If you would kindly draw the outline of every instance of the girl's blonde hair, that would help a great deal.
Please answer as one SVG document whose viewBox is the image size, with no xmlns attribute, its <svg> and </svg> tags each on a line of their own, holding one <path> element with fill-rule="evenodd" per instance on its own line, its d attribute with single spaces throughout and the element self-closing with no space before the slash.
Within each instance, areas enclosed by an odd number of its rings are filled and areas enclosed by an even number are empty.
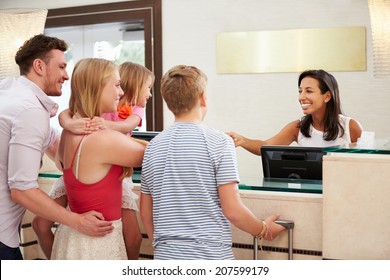
<svg viewBox="0 0 390 280">
<path fill-rule="evenodd" d="M 104 59 L 94 58 L 88 58 L 79 60 L 74 68 L 71 79 L 71 94 L 69 104 L 69 108 L 72 113 L 77 114 L 83 117 L 93 118 L 95 116 L 101 116 L 101 98 L 103 89 L 110 77 L 113 75 L 117 68 L 113 62 Z"/>
<path fill-rule="evenodd" d="M 155 77 L 152 71 L 141 65 L 136 63 L 130 62 L 123 62 L 119 67 L 119 71 L 121 79 L 121 88 L 123 89 L 124 93 L 123 97 L 125 102 L 124 103 L 128 105 L 136 105 L 138 101 L 138 96 L 141 91 L 143 86 L 147 81 L 149 77 L 152 79 L 152 85 Z"/>
</svg>

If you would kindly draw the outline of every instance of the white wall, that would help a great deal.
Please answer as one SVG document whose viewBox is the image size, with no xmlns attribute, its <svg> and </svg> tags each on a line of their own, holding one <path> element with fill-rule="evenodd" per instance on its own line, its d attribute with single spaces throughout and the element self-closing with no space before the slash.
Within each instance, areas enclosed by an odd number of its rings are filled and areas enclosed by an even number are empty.
<svg viewBox="0 0 390 280">
<path fill-rule="evenodd" d="M 204 71 L 209 77 L 209 93 L 210 109 L 204 123 L 224 131 L 234 130 L 249 137 L 264 139 L 272 136 L 288 122 L 302 116 L 297 100 L 297 80 L 299 73 L 285 73 L 226 75 L 217 75 L 216 70 L 216 34 L 220 32 L 237 31 L 251 31 L 304 28 L 320 28 L 350 26 L 367 26 L 367 71 L 359 72 L 333 72 L 339 84 L 344 113 L 359 120 L 366 130 L 375 131 L 377 138 L 390 137 L 390 80 L 378 80 L 373 78 L 373 65 L 369 14 L 366 0 L 245 0 L 241 1 L 231 0 L 162 0 L 163 52 L 163 65 L 164 71 L 177 64 L 195 65 Z M 81 5 L 79 0 L 58 1 L 34 0 L 1 0 L 0 8 L 32 7 L 43 8 L 57 8 Z M 239 165 L 241 177 L 251 177 L 261 174 L 260 158 L 238 148 Z M 173 120 L 171 113 L 164 109 L 164 124 L 166 128 Z M 82 1 L 82 5 L 112 2 L 120 1 L 91 0 Z"/>
</svg>

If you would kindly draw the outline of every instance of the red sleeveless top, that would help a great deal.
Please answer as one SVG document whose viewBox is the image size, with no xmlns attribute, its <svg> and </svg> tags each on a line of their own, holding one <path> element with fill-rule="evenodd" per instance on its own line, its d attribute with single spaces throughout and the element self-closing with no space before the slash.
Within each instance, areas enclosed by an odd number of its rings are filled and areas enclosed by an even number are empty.
<svg viewBox="0 0 390 280">
<path fill-rule="evenodd" d="M 72 170 L 75 157 L 81 143 L 85 137 L 83 137 L 76 150 L 69 168 L 63 170 L 63 176 L 70 208 L 73 212 L 81 214 L 93 210 L 97 211 L 103 214 L 104 218 L 108 221 L 117 220 L 121 218 L 122 185 L 122 182 L 119 178 L 122 173 L 123 169 L 121 166 L 113 165 L 103 179 L 93 184 L 84 184 L 77 179 Z"/>
</svg>

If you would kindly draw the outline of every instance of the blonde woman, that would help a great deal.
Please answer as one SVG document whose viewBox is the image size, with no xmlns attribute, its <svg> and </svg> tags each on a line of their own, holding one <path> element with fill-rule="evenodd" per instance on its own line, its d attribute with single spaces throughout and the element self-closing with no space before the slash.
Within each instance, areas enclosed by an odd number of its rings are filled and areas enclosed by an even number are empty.
<svg viewBox="0 0 390 280">
<path fill-rule="evenodd" d="M 66 189 L 67 201 L 71 211 L 79 213 L 95 210 L 101 212 L 106 220 L 113 221 L 114 231 L 102 238 L 92 238 L 82 234 L 64 225 L 60 225 L 55 234 L 51 259 L 127 259 L 126 251 L 122 231 L 121 211 L 122 189 L 122 179 L 127 176 L 130 167 L 141 166 L 145 147 L 119 132 L 108 129 L 101 130 L 89 135 L 76 135 L 64 129 L 57 154 L 59 163 L 63 169 L 63 176 Z M 107 113 L 116 112 L 120 97 L 124 94 L 120 84 L 120 78 L 119 71 L 113 63 L 104 59 L 91 58 L 80 60 L 76 65 L 72 75 L 71 84 L 70 110 L 74 119 L 91 118 Z"/>
<path fill-rule="evenodd" d="M 151 90 L 154 80 L 154 74 L 148 69 L 140 64 L 129 62 L 124 62 L 119 66 L 120 84 L 124 92 L 119 101 L 118 110 L 102 114 L 102 117 L 84 118 L 73 119 L 69 108 L 59 115 L 60 123 L 65 129 L 79 133 L 80 135 L 87 134 L 107 127 L 131 136 L 133 131 L 137 126 L 141 126 L 147 101 L 151 96 Z M 122 216 L 123 232 L 128 259 L 133 260 L 138 259 L 142 240 L 142 236 L 140 231 L 136 212 L 138 211 L 137 201 L 138 197 L 133 191 L 133 183 L 130 176 L 123 179 L 122 200 Z M 47 258 L 50 258 L 53 240 L 54 237 L 51 230 L 53 222 L 38 217 L 33 220 L 33 227 L 39 239 L 39 243 Z M 67 205 L 67 198 L 62 178 L 61 178 L 53 185 L 50 196 L 62 205 Z"/>
</svg>

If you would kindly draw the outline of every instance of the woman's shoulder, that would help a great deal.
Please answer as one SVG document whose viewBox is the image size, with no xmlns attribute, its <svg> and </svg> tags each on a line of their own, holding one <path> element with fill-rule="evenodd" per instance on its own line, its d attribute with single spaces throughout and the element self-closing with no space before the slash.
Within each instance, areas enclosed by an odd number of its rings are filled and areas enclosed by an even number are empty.
<svg viewBox="0 0 390 280">
<path fill-rule="evenodd" d="M 356 142 L 359 137 L 360 137 L 363 130 L 363 128 L 359 121 L 351 117 L 350 117 L 340 114 L 339 117 L 340 122 L 342 126 L 346 129 L 350 137 L 350 141 L 353 143 Z"/>
<path fill-rule="evenodd" d="M 357 127 L 361 129 L 363 129 L 361 124 L 360 123 L 360 122 L 353 118 L 350 118 L 350 126 Z"/>
<path fill-rule="evenodd" d="M 293 142 L 298 140 L 298 136 L 299 134 L 301 121 L 298 119 L 296 119 L 286 124 L 282 129 L 280 133 L 282 134 L 284 139 L 289 139 L 287 140 Z"/>
<path fill-rule="evenodd" d="M 363 131 L 363 128 L 361 124 L 356 120 L 352 118 L 351 117 L 349 124 L 349 128 L 350 138 L 352 143 L 357 142 L 358 139 L 360 138 Z"/>
<path fill-rule="evenodd" d="M 338 118 L 340 122 L 345 124 L 345 123 L 349 122 L 352 118 L 344 115 L 343 114 L 339 114 L 339 118 Z"/>
<path fill-rule="evenodd" d="M 343 124 L 347 124 L 348 123 L 350 127 L 351 125 L 356 127 L 357 126 L 361 128 L 362 127 L 360 123 L 355 119 L 351 117 L 340 114 L 339 117 L 340 122 Z"/>
<path fill-rule="evenodd" d="M 281 130 L 275 135 L 268 139 L 264 141 L 263 145 L 288 145 L 298 140 L 298 137 L 300 122 L 299 120 L 295 120 L 290 122 L 283 126 Z"/>
<path fill-rule="evenodd" d="M 298 119 L 296 120 L 294 120 L 286 124 L 282 129 L 282 131 L 288 131 L 292 133 L 297 134 L 300 128 L 301 121 Z"/>
<path fill-rule="evenodd" d="M 300 119 L 295 119 L 297 120 L 294 120 L 288 123 L 286 126 L 289 126 L 293 128 L 299 129 L 301 121 Z"/>
<path fill-rule="evenodd" d="M 110 129 L 103 129 L 94 132 L 88 136 L 90 142 L 93 142 L 99 145 L 106 144 L 111 145 L 118 140 L 123 138 L 127 136 L 117 131 Z"/>
</svg>

